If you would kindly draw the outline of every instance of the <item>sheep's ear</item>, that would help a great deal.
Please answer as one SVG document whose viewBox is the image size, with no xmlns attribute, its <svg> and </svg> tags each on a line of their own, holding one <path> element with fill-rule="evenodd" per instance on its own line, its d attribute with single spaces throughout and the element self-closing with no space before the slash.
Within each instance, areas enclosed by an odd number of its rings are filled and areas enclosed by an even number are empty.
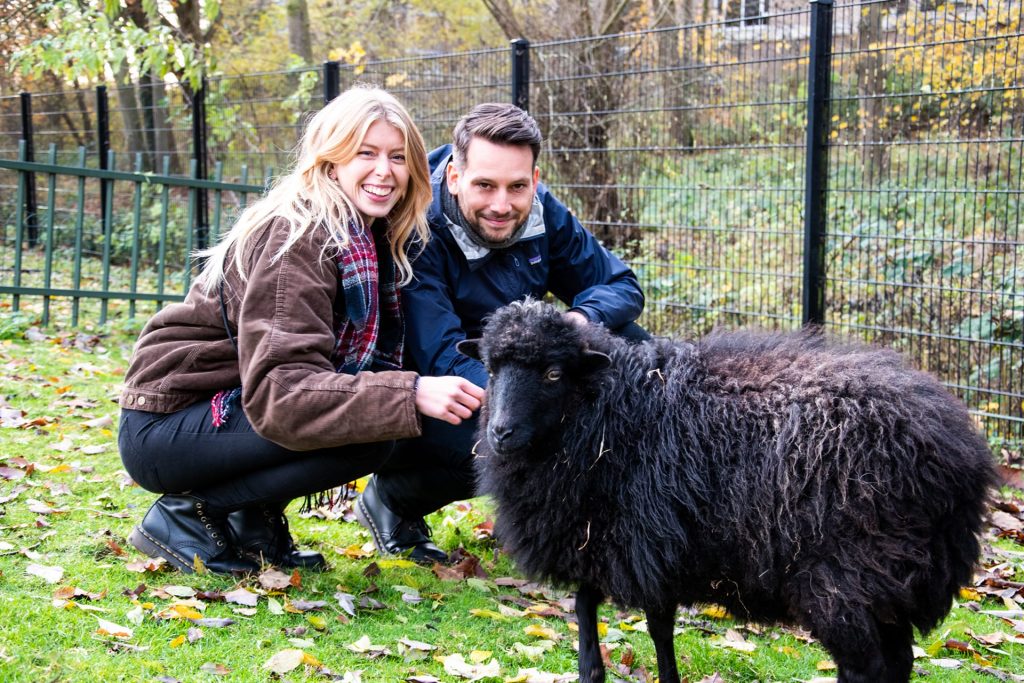
<svg viewBox="0 0 1024 683">
<path fill-rule="evenodd" d="M 593 373 L 605 369 L 611 365 L 611 360 L 608 355 L 600 352 L 589 350 L 583 350 L 581 360 L 581 369 L 586 373 Z"/>
<path fill-rule="evenodd" d="M 480 349 L 480 339 L 466 339 L 457 343 L 456 348 L 462 354 L 472 359 L 481 360 Z"/>
</svg>

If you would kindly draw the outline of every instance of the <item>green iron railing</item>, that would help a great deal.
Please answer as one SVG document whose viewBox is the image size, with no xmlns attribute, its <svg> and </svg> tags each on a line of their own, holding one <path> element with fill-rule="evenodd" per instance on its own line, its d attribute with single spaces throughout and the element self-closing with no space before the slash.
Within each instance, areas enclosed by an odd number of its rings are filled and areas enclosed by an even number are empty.
<svg viewBox="0 0 1024 683">
<path fill-rule="evenodd" d="M 19 312 L 23 297 L 39 296 L 42 301 L 42 324 L 50 324 L 52 299 L 61 298 L 70 301 L 70 325 L 78 325 L 83 300 L 99 301 L 99 324 L 107 323 L 110 301 L 128 301 L 128 317 L 135 317 L 137 302 L 153 302 L 157 308 L 166 302 L 181 301 L 188 289 L 193 272 L 191 256 L 199 227 L 197 209 L 203 194 L 212 195 L 210 243 L 215 241 L 229 213 L 244 210 L 250 195 L 260 195 L 269 182 L 269 171 L 261 185 L 249 184 L 243 167 L 241 182 L 223 182 L 219 163 L 211 180 L 169 175 L 169 158 L 163 160 L 163 174 L 143 173 L 141 155 L 136 155 L 134 171 L 117 171 L 115 153 L 109 152 L 106 170 L 86 167 L 86 150 L 80 147 L 76 165 L 57 165 L 57 147 L 50 146 L 46 163 L 26 161 L 23 142 L 17 160 L 0 159 L 0 170 L 17 173 L 15 204 L 4 206 L 0 199 L 3 255 L 0 265 L 12 275 L 0 281 L 0 294 L 11 295 L 10 310 Z M 24 198 L 31 173 L 45 177 L 46 202 L 40 204 L 40 216 L 27 217 Z M 26 239 L 29 218 L 37 223 L 40 244 L 30 245 Z M 83 267 L 86 263 L 97 271 L 88 277 Z"/>
</svg>

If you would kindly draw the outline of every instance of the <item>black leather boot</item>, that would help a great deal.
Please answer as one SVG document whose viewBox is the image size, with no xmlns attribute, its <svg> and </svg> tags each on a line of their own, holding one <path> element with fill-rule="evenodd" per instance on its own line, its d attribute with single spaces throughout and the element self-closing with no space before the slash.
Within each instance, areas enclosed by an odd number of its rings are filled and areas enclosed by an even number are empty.
<svg viewBox="0 0 1024 683">
<path fill-rule="evenodd" d="M 360 524 L 370 531 L 379 552 L 384 555 L 398 555 L 408 553 L 409 559 L 419 563 L 447 562 L 449 555 L 431 541 L 429 528 L 422 518 L 404 519 L 386 506 L 376 490 L 376 477 L 371 477 L 355 506 L 356 517 Z"/>
<path fill-rule="evenodd" d="M 297 549 L 289 531 L 287 518 L 284 514 L 282 505 L 265 504 L 232 512 L 228 518 L 228 525 L 235 545 L 247 556 L 259 562 L 272 564 L 280 567 L 322 569 L 326 568 L 326 561 L 322 554 L 313 551 Z"/>
<path fill-rule="evenodd" d="M 241 556 L 237 548 L 231 543 L 227 533 L 225 516 L 221 514 L 212 514 L 206 502 L 193 496 L 183 494 L 175 495 L 162 495 L 150 508 L 141 523 L 134 528 L 128 539 L 134 547 L 151 557 L 161 557 L 184 573 L 193 573 L 195 565 L 195 557 L 199 558 L 209 571 L 225 574 L 239 574 L 259 571 L 259 565 Z"/>
</svg>

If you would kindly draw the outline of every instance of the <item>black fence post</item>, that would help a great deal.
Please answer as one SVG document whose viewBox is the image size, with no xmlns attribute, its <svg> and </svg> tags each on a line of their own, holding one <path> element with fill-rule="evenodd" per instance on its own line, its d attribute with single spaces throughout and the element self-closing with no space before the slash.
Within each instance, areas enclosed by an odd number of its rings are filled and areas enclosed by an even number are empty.
<svg viewBox="0 0 1024 683">
<path fill-rule="evenodd" d="M 821 324 L 825 323 L 825 261 L 829 112 L 832 48 L 833 0 L 811 0 L 810 52 L 808 79 L 808 108 L 805 173 L 804 258 L 803 287 L 803 324 Z"/>
<path fill-rule="evenodd" d="M 520 38 L 511 41 L 511 56 L 512 60 L 511 71 L 511 91 L 512 103 L 525 111 L 529 109 L 529 50 L 530 44 L 528 40 Z"/>
<path fill-rule="evenodd" d="M 193 157 L 196 161 L 194 177 L 205 181 L 208 175 L 207 140 L 207 128 L 205 102 L 208 84 L 204 76 L 199 87 L 193 94 L 192 111 L 192 137 Z M 208 192 L 206 188 L 196 188 L 196 195 L 197 200 L 193 230 L 198 250 L 208 248 L 209 228 Z"/>
<path fill-rule="evenodd" d="M 323 89 L 324 105 L 328 104 L 340 94 L 340 63 L 337 61 L 325 61 L 323 64 Z"/>
<path fill-rule="evenodd" d="M 102 170 L 107 169 L 110 150 L 109 99 L 106 85 L 98 85 L 96 89 L 97 113 L 97 143 L 98 167 Z M 110 235 L 110 226 L 109 224 L 111 213 L 108 209 L 108 187 L 110 180 L 100 179 L 101 217 L 102 235 Z"/>
<path fill-rule="evenodd" d="M 28 244 L 30 248 L 34 248 L 38 241 L 38 210 L 35 173 L 25 172 L 25 197 L 24 202 L 26 214 L 25 218 L 27 230 Z M 25 142 L 25 161 L 34 162 L 34 155 L 32 109 L 31 94 L 27 92 L 20 92 L 22 138 Z"/>
</svg>

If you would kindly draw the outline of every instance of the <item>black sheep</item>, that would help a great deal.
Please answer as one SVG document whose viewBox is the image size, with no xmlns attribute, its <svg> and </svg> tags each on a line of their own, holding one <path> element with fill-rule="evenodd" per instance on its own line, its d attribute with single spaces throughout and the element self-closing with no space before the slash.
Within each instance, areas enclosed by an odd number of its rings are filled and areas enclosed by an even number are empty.
<svg viewBox="0 0 1024 683">
<path fill-rule="evenodd" d="M 991 454 L 960 403 L 930 375 L 908 368 L 896 352 L 830 341 L 815 333 L 718 332 L 695 343 L 662 340 L 630 345 L 596 326 L 575 325 L 547 303 L 529 302 L 509 305 L 492 315 L 481 339 L 462 342 L 461 351 L 484 361 L 491 375 L 478 453 L 481 492 L 493 495 L 497 508 L 496 535 L 528 577 L 577 587 L 580 681 L 604 681 L 595 612 L 604 597 L 645 610 L 662 683 L 678 683 L 672 631 L 678 604 L 717 602 L 746 619 L 796 622 L 810 630 L 835 658 L 841 683 L 907 681 L 912 670 L 913 627 L 925 633 L 945 618 L 960 587 L 972 579 L 988 490 L 996 482 Z"/>
</svg>

